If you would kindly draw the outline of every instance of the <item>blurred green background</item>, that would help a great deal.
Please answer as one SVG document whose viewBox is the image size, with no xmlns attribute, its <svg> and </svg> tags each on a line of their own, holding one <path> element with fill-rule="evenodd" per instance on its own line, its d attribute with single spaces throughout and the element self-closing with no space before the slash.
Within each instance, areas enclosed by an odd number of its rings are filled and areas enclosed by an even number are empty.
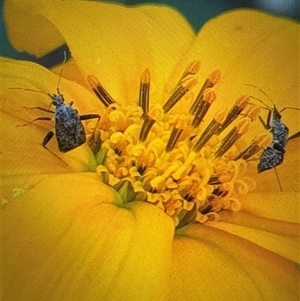
<svg viewBox="0 0 300 301">
<path fill-rule="evenodd" d="M 104 0 L 103 2 L 121 3 L 128 5 L 134 5 L 144 3 L 153 3 L 169 5 L 178 9 L 189 21 L 195 30 L 198 31 L 205 22 L 211 18 L 225 11 L 237 8 L 254 8 L 269 12 L 274 14 L 288 17 L 300 21 L 300 0 L 157 0 L 153 1 L 133 0 L 124 0 L 118 1 Z M 42 58 L 37 58 L 26 53 L 22 53 L 15 50 L 10 44 L 6 34 L 5 25 L 3 18 L 3 0 L 1 0 L 1 44 L 0 55 L 17 59 L 30 60 L 41 64 L 47 67 L 49 67 L 59 63 L 58 58 L 59 56 L 61 59 L 61 50 L 68 50 L 65 44 L 59 50 L 55 51 L 47 56 Z"/>
</svg>

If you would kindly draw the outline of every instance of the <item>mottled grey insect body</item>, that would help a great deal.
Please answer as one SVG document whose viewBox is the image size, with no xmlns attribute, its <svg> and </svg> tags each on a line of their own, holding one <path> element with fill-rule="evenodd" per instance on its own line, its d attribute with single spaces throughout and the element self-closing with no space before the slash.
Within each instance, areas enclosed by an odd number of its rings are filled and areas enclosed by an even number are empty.
<svg viewBox="0 0 300 301">
<path fill-rule="evenodd" d="M 59 150 L 59 151 L 64 153 L 74 149 L 85 143 L 86 139 L 86 135 L 85 130 L 82 123 L 82 120 L 97 119 L 99 123 L 100 118 L 101 118 L 99 114 L 91 114 L 79 115 L 77 110 L 72 107 L 73 102 L 66 104 L 63 96 L 59 90 L 59 84 L 62 76 L 63 68 L 62 69 L 59 78 L 57 86 L 57 94 L 53 94 L 47 93 L 41 91 L 23 88 L 14 88 L 33 92 L 42 93 L 48 95 L 52 99 L 52 103 L 55 108 L 55 110 L 46 109 L 38 106 L 36 107 L 25 107 L 31 109 L 37 109 L 46 112 L 54 114 L 55 130 L 56 138 Z M 61 158 L 47 148 L 47 144 L 54 137 L 54 131 L 49 131 L 42 141 L 42 146 L 53 154 L 58 158 L 63 161 Z M 53 118 L 47 117 L 38 117 L 33 120 L 23 125 L 24 126 L 40 120 L 47 121 L 53 121 Z M 66 52 L 64 52 L 64 59 L 63 64 L 66 62 L 67 58 Z"/>
<path fill-rule="evenodd" d="M 55 110 L 51 110 L 40 107 L 25 107 L 31 109 L 37 109 L 46 112 L 54 114 L 55 131 L 57 143 L 59 148 L 60 152 L 67 152 L 74 149 L 86 142 L 86 135 L 85 130 L 82 123 L 82 120 L 96 119 L 100 119 L 100 114 L 91 114 L 79 115 L 77 110 L 72 107 L 73 102 L 65 105 L 63 95 L 59 93 L 52 95 L 48 93 L 46 94 L 51 97 Z M 42 141 L 42 146 L 48 150 L 52 153 L 47 147 L 48 142 L 52 139 L 54 135 L 54 131 L 49 131 Z M 49 117 L 38 117 L 33 120 L 23 125 L 24 126 L 40 120 L 47 121 L 53 121 L 53 118 Z M 31 90 L 27 89 L 30 91 L 35 91 Z"/>
<path fill-rule="evenodd" d="M 58 145 L 60 152 L 67 152 L 83 144 L 86 140 L 86 136 L 84 128 L 77 110 L 70 105 L 64 103 L 64 99 L 62 95 L 52 95 L 53 105 L 56 106 L 54 120 L 55 118 L 55 132 Z"/>
<path fill-rule="evenodd" d="M 273 115 L 271 124 L 266 124 L 265 127 L 270 130 L 273 136 L 273 139 L 271 143 L 263 152 L 260 158 L 259 163 L 257 167 L 259 173 L 264 171 L 275 167 L 283 162 L 284 158 L 285 151 L 288 140 L 288 136 L 289 132 L 288 128 L 285 124 L 281 122 L 281 116 L 279 112 L 274 105 L 273 111 L 269 110 L 269 117 L 272 112 Z"/>
<path fill-rule="evenodd" d="M 260 115 L 259 119 L 265 129 L 269 130 L 272 135 L 272 141 L 263 151 L 260 157 L 257 167 L 258 172 L 260 173 L 270 169 L 274 168 L 279 187 L 282 192 L 282 187 L 280 183 L 279 178 L 275 167 L 283 163 L 287 145 L 288 141 L 295 138 L 300 136 L 300 132 L 298 132 L 289 137 L 289 130 L 287 126 L 282 122 L 281 117 L 281 112 L 287 109 L 300 110 L 300 108 L 294 107 L 285 107 L 280 110 L 278 110 L 275 104 L 269 96 L 262 90 L 256 86 L 251 84 L 244 84 L 250 86 L 251 86 L 257 89 L 267 97 L 273 105 L 272 107 L 266 104 L 261 99 L 251 96 L 250 97 L 257 100 L 264 105 L 264 109 L 268 110 L 267 120 L 265 122 Z"/>
</svg>

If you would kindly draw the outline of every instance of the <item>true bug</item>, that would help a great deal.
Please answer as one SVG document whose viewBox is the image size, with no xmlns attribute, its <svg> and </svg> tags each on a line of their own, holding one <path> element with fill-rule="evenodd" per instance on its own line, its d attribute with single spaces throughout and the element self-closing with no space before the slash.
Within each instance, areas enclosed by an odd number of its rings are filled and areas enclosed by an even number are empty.
<svg viewBox="0 0 300 301">
<path fill-rule="evenodd" d="M 260 115 L 259 118 L 265 129 L 270 130 L 273 137 L 271 144 L 264 150 L 260 157 L 259 162 L 257 166 L 258 172 L 262 172 L 269 169 L 274 168 L 279 165 L 283 162 L 284 158 L 285 151 L 288 140 L 298 137 L 300 132 L 298 132 L 292 136 L 288 138 L 289 131 L 288 127 L 281 121 L 281 115 L 280 113 L 287 109 L 300 110 L 300 108 L 288 107 L 284 107 L 279 111 L 275 104 L 267 94 L 259 88 L 255 86 L 250 84 L 245 84 L 254 87 L 258 89 L 270 100 L 273 105 L 273 107 L 268 106 L 261 100 L 252 96 L 250 97 L 261 102 L 265 107 L 268 111 L 267 119 L 266 123 Z"/>
<path fill-rule="evenodd" d="M 63 68 L 62 68 L 57 87 L 57 94 L 53 94 L 47 93 L 40 91 L 28 89 L 24 88 L 23 90 L 41 93 L 48 95 L 52 99 L 52 103 L 55 107 L 55 111 L 54 111 L 40 107 L 25 107 L 31 109 L 36 109 L 54 114 L 55 132 L 59 151 L 64 153 L 74 149 L 85 143 L 86 139 L 86 134 L 81 120 L 97 119 L 101 119 L 99 114 L 93 114 L 79 115 L 77 110 L 72 107 L 73 102 L 66 104 L 63 96 L 60 92 L 59 87 L 60 80 L 62 75 Z M 43 140 L 42 145 L 43 147 L 52 153 L 46 146 L 51 139 L 54 135 L 54 131 L 48 132 Z M 54 120 L 50 117 L 38 117 L 33 120 L 23 125 L 24 126 L 32 123 L 39 120 L 44 120 L 49 121 Z M 14 88 L 17 89 L 21 89 L 23 88 Z M 65 63 L 66 57 L 64 61 Z"/>
</svg>

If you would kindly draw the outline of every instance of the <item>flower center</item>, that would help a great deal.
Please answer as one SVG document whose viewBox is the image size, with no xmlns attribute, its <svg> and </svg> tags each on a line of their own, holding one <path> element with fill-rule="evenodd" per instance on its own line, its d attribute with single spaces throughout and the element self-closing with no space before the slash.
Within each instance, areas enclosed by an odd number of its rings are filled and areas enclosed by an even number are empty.
<svg viewBox="0 0 300 301">
<path fill-rule="evenodd" d="M 208 124 L 203 121 L 206 114 L 216 98 L 216 94 L 212 89 L 220 78 L 220 71 L 215 71 L 209 75 L 189 109 L 186 113 L 176 114 L 172 112 L 172 108 L 194 87 L 199 66 L 199 62 L 195 61 L 190 64 L 184 72 L 169 98 L 162 106 L 157 104 L 150 104 L 150 73 L 148 69 L 140 76 L 139 103 L 125 106 L 118 105 L 94 76 L 88 76 L 88 81 L 92 89 L 107 108 L 99 123 L 98 130 L 93 132 L 90 139 L 90 145 L 95 154 L 98 165 L 97 172 L 103 182 L 109 185 L 119 192 L 122 197 L 124 203 L 135 201 L 143 201 L 151 203 L 162 209 L 168 215 L 173 218 L 176 228 L 180 228 L 188 224 L 196 222 L 203 223 L 208 220 L 219 219 L 218 211 L 223 210 L 239 211 L 240 207 L 239 196 L 244 195 L 255 188 L 254 180 L 246 176 L 247 162 L 270 142 L 268 135 L 259 135 L 244 149 L 243 136 L 248 131 L 250 124 L 259 116 L 259 108 L 250 103 L 248 96 L 240 96 L 229 111 L 223 110 L 217 113 Z"/>
</svg>

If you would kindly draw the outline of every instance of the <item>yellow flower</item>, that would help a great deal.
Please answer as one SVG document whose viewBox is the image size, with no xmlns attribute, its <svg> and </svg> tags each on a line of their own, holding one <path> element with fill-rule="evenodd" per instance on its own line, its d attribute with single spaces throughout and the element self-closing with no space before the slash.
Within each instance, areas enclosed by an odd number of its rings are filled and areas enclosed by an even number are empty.
<svg viewBox="0 0 300 301">
<path fill-rule="evenodd" d="M 283 192 L 279 188 L 274 169 L 256 174 L 256 161 L 237 160 L 238 155 L 256 136 L 266 133 L 259 122 L 251 120 L 261 103 L 253 98 L 239 97 L 248 94 L 272 104 L 258 89 L 243 84 L 250 83 L 262 89 L 270 95 L 278 108 L 299 106 L 299 74 L 297 42 L 299 27 L 294 22 L 247 10 L 229 12 L 207 23 L 196 37 L 182 16 L 167 7 L 141 6 L 134 8 L 90 2 L 42 2 L 38 5 L 7 1 L 6 12 L 10 35 L 17 47 L 41 55 L 66 40 L 77 65 L 66 63 L 63 73 L 73 80 L 60 79 L 59 89 L 67 103 L 74 101 L 74 107 L 82 114 L 95 113 L 101 115 L 100 126 L 102 148 L 95 156 L 87 143 L 65 154 L 59 153 L 54 138 L 47 146 L 57 157 L 39 145 L 52 125 L 42 121 L 23 127 L 19 126 L 47 113 L 23 107 L 49 107 L 50 98 L 44 94 L 15 88 L 33 89 L 47 93 L 56 93 L 58 76 L 35 64 L 2 58 L 2 88 L 3 222 L 3 300 L 254 300 L 299 300 L 299 272 L 295 264 L 299 261 L 299 139 L 289 140 L 284 162 L 277 170 Z M 233 106 L 237 98 L 243 105 L 246 98 L 254 112 L 247 109 L 237 118 L 248 121 L 234 121 L 221 135 L 212 137 L 204 147 L 197 145 L 197 140 L 214 117 L 222 118 L 222 110 Z M 221 79 L 204 97 L 205 102 L 214 101 L 202 124 L 193 127 L 188 111 L 205 80 L 214 70 L 221 70 Z M 251 122 L 251 129 L 224 153 L 218 149 L 222 139 L 240 122 L 242 129 Z M 87 76 L 94 89 L 99 89 L 97 78 L 116 102 L 107 109 L 83 82 Z M 282 119 L 294 134 L 299 129 L 298 111 L 287 110 L 282 113 Z M 169 110 L 168 97 L 173 94 L 174 88 L 186 94 Z M 94 136 L 95 121 L 87 121 L 88 142 L 99 141 Z M 155 120 L 154 125 L 139 138 L 142 124 L 146 127 L 148 120 Z M 140 81 L 143 93 L 140 110 L 135 106 L 139 101 Z M 146 104 L 148 82 L 150 86 L 149 111 Z M 253 179 L 258 183 L 254 192 L 245 193 L 252 188 Z M 219 72 L 215 72 L 209 79 L 218 80 Z M 175 137 L 179 130 L 183 129 L 178 142 Z M 249 170 L 243 175 L 241 169 L 248 166 Z M 182 194 L 186 188 L 189 200 Z M 136 172 L 147 175 L 140 179 Z M 167 143 L 172 132 L 176 135 Z M 181 76 L 186 69 L 190 74 Z M 192 173 L 189 166 L 196 166 Z M 125 163 L 131 161 L 131 169 Z"/>
</svg>

